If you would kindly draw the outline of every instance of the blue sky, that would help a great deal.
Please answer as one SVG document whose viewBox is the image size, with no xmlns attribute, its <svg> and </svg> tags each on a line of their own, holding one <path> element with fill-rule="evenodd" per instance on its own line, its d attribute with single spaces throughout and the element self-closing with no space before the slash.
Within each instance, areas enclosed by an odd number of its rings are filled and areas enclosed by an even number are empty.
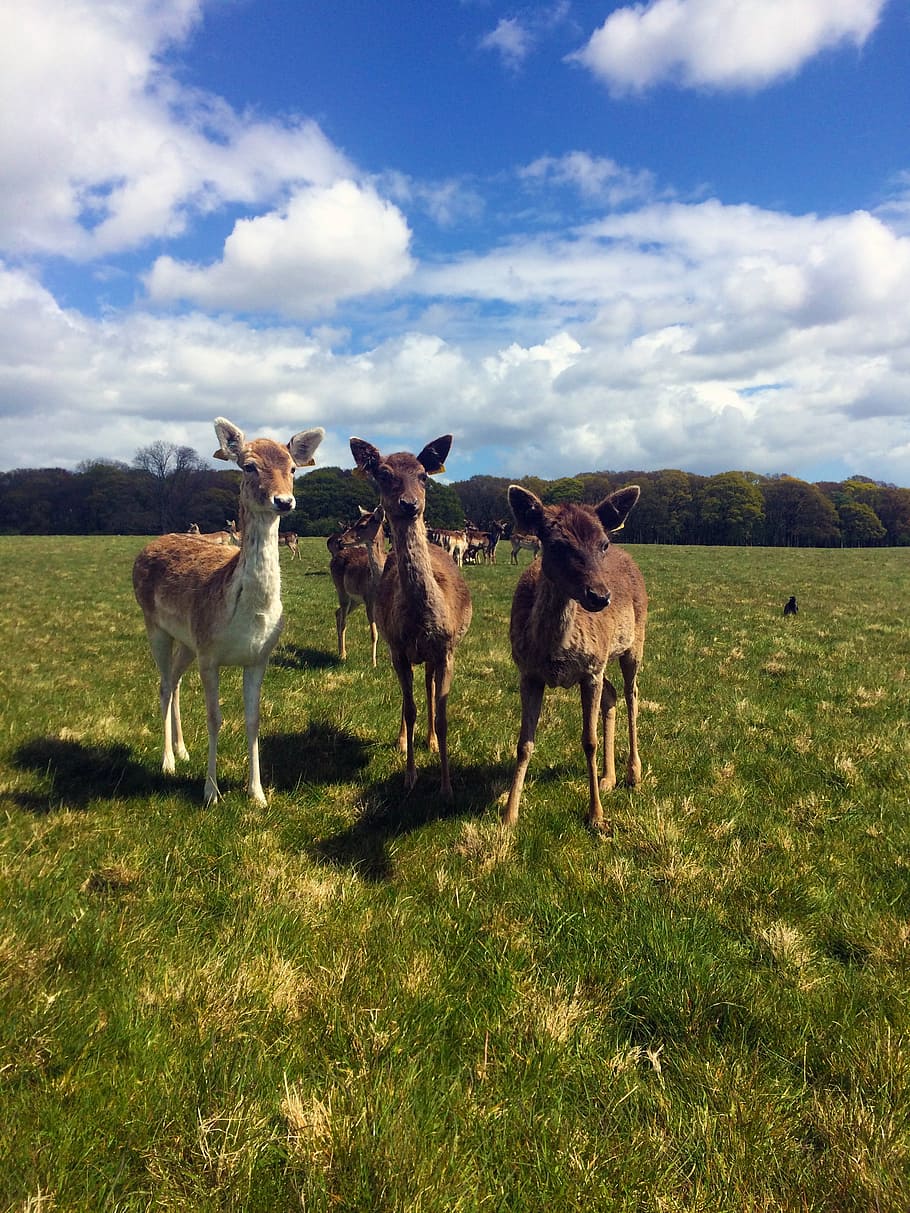
<svg viewBox="0 0 910 1213">
<path fill-rule="evenodd" d="M 159 437 L 210 452 L 215 415 L 280 438 L 318 423 L 329 431 L 318 461 L 351 466 L 347 437 L 357 433 L 384 449 L 416 449 L 441 432 L 454 433 L 450 477 L 676 467 L 707 474 L 736 468 L 835 481 L 855 473 L 910 486 L 910 10 L 904 0 L 650 0 L 636 4 L 567 0 L 513 5 L 491 0 L 280 0 L 33 0 L 0 8 L 0 396 L 6 434 L 0 467 L 69 466 L 97 457 L 126 460 Z"/>
</svg>

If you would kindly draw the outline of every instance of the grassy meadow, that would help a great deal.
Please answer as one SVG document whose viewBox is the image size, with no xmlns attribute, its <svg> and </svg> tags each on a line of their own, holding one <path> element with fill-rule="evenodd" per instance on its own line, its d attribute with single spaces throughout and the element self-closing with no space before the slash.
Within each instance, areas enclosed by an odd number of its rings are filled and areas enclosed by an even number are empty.
<svg viewBox="0 0 910 1213">
<path fill-rule="evenodd" d="M 219 805 L 202 808 L 206 739 L 202 693 L 194 667 L 184 680 L 183 719 L 191 760 L 163 778 L 156 676 L 129 579 L 137 538 L 0 537 L 0 1210 L 65 1211 L 464 1213 L 471 1211 L 901 1211 L 910 1203 L 910 550 L 810 550 L 635 547 L 653 604 L 639 692 L 643 786 L 605 796 L 613 838 L 588 833 L 578 692 L 548 691 L 517 830 L 501 831 L 498 806 L 511 778 L 520 713 L 507 639 L 515 570 L 502 548 L 497 566 L 468 568 L 475 620 L 457 658 L 449 721 L 456 804 L 439 804 L 437 759 L 420 746 L 418 787 L 406 795 L 396 737 L 401 699 L 386 655 L 373 670 L 363 610 L 349 619 L 347 663 L 335 659 L 334 594 L 322 540 L 302 540 L 300 562 L 282 553 L 286 627 L 264 683 L 261 747 L 268 808 L 248 803 L 239 670 L 223 672 Z M 617 720 L 618 770 L 626 758 L 623 702 Z M 797 619 L 780 614 L 791 592 L 800 599 Z"/>
</svg>

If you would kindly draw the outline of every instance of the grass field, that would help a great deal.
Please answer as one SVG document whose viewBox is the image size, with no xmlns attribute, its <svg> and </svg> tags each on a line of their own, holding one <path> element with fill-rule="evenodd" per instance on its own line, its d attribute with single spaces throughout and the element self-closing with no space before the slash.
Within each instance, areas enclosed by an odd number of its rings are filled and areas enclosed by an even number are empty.
<svg viewBox="0 0 910 1213">
<path fill-rule="evenodd" d="M 0 838 L 0 1210 L 59 1211 L 409 1211 L 901 1211 L 910 1208 L 910 551 L 636 547 L 653 602 L 640 689 L 643 786 L 605 797 L 615 836 L 603 840 L 585 830 L 586 790 L 577 693 L 548 691 L 517 830 L 499 829 L 499 802 L 511 779 L 520 708 L 507 635 L 514 566 L 468 568 L 475 622 L 458 655 L 450 712 L 455 808 L 439 805 L 436 758 L 421 747 L 418 787 L 406 796 L 396 738 L 400 698 L 387 658 L 373 671 L 363 611 L 349 620 L 347 664 L 335 660 L 334 597 L 322 541 L 304 540 L 299 563 L 282 555 L 287 625 L 263 688 L 262 756 L 268 808 L 248 803 L 239 672 L 222 676 L 221 804 L 202 809 L 206 726 L 196 671 L 185 678 L 184 724 L 192 757 L 172 780 L 161 776 L 156 678 L 129 580 L 136 538 L 0 538 Z M 791 592 L 801 601 L 797 619 L 780 616 Z M 619 706 L 618 761 L 624 762 L 624 709 Z"/>
</svg>

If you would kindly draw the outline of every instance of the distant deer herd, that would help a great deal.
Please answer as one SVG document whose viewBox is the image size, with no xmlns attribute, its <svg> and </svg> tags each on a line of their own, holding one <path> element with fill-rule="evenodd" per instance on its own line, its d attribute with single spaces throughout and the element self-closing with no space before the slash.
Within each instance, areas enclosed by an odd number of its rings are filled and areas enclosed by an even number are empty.
<svg viewBox="0 0 910 1213">
<path fill-rule="evenodd" d="M 293 472 L 314 463 L 313 454 L 325 435 L 321 428 L 299 432 L 285 446 L 268 438 L 249 439 L 227 419 L 216 418 L 217 458 L 235 462 L 242 472 L 238 521 L 226 520 L 226 530 L 205 533 L 194 523 L 186 534 L 168 534 L 150 542 L 134 561 L 133 584 L 160 679 L 159 699 L 164 733 L 163 772 L 173 774 L 176 758 L 188 758 L 181 727 L 179 690 L 182 676 L 196 658 L 204 691 L 209 742 L 204 798 L 207 805 L 220 799 L 215 760 L 221 717 L 218 691 L 221 666 L 241 666 L 251 799 L 266 804 L 259 768 L 260 692 L 268 661 L 283 628 L 279 544 L 299 558 L 298 535 L 278 530 L 280 518 L 294 509 Z M 519 575 L 511 611 L 510 642 L 520 681 L 521 719 L 514 775 L 501 816 L 505 826 L 515 825 L 546 687 L 580 687 L 583 744 L 589 787 L 587 822 L 595 830 L 607 829 L 599 794 L 616 786 L 614 744 L 617 691 L 604 672 L 614 659 L 622 672 L 629 741 L 626 784 L 638 785 L 642 771 L 637 742 L 637 675 L 644 647 L 648 600 L 642 575 L 630 555 L 610 542 L 640 497 L 637 485 L 620 489 L 596 505 L 547 505 L 527 489 L 513 484 L 507 495 L 515 524 L 510 537 L 512 564 L 524 548 L 532 553 L 532 563 Z M 453 798 L 448 749 L 448 704 L 457 647 L 471 625 L 472 599 L 462 568 L 471 562 L 495 562 L 497 545 L 510 528 L 504 520 L 456 531 L 428 527 L 424 519 L 428 478 L 443 472 L 453 438 L 447 434 L 427 444 L 417 456 L 404 451 L 385 455 L 363 438 L 349 440 L 357 474 L 376 488 L 380 504 L 328 539 L 329 569 L 339 601 L 335 616 L 339 660 L 346 660 L 346 621 L 352 609 L 363 603 L 371 631 L 372 664 L 376 667 L 379 636 L 386 645 L 402 692 L 398 746 L 406 756 L 405 789 L 416 785 L 414 666 L 425 666 L 428 747 L 439 755 L 441 797 Z M 598 717 L 603 721 L 603 760 L 597 775 Z"/>
</svg>

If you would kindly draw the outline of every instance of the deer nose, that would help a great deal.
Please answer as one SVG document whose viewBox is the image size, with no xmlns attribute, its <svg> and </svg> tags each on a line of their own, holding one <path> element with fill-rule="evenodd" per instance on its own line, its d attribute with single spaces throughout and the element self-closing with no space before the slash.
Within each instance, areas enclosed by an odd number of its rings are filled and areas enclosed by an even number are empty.
<svg viewBox="0 0 910 1213">
<path fill-rule="evenodd" d="M 294 495 L 277 495 L 272 498 L 274 509 L 279 513 L 286 513 L 294 510 L 296 503 Z"/>
<path fill-rule="evenodd" d="M 585 594 L 585 599 L 582 604 L 588 611 L 597 612 L 606 608 L 610 603 L 611 599 L 611 595 L 609 591 L 602 593 L 588 587 Z"/>
<path fill-rule="evenodd" d="M 407 516 L 412 518 L 416 518 L 419 512 L 419 502 L 414 498 L 403 497 L 399 499 L 399 507 L 402 513 Z"/>
</svg>

